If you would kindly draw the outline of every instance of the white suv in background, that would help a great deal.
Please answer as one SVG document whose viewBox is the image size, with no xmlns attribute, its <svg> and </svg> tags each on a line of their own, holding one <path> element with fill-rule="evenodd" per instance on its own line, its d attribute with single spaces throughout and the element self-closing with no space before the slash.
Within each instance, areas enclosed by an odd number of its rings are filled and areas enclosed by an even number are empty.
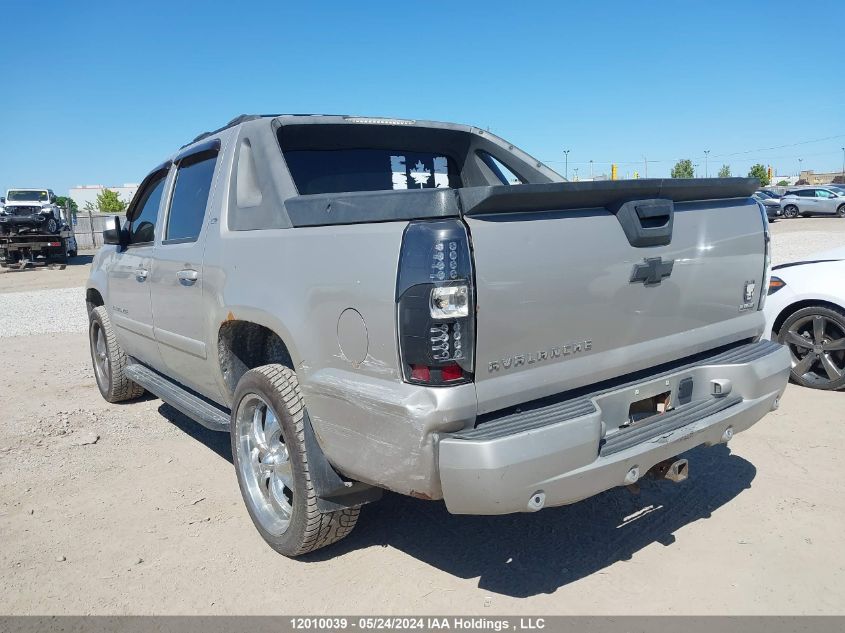
<svg viewBox="0 0 845 633">
<path fill-rule="evenodd" d="M 841 195 L 837 190 L 825 187 L 809 187 L 801 189 L 790 190 L 780 199 L 784 218 L 794 218 L 800 215 L 804 216 L 817 215 L 835 215 L 839 217 L 845 217 L 845 196 Z"/>
</svg>

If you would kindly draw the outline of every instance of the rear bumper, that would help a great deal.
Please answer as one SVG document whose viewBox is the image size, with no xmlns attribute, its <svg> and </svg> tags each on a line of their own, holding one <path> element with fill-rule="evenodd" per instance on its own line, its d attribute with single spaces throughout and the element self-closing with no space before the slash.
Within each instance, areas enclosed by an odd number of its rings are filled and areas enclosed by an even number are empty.
<svg viewBox="0 0 845 633">
<path fill-rule="evenodd" d="M 442 435 L 438 445 L 439 473 L 444 499 L 450 512 L 458 514 L 501 514 L 531 510 L 529 500 L 542 491 L 546 507 L 569 504 L 625 483 L 626 474 L 635 466 L 642 476 L 655 464 L 702 444 L 712 445 L 721 442 L 729 426 L 734 433 L 747 429 L 775 407 L 787 384 L 790 367 L 789 350 L 769 341 L 757 342 L 590 393 L 525 405 L 521 410 L 510 410 L 482 421 L 475 429 Z M 675 408 L 666 414 L 653 416 L 624 429 L 617 428 L 619 421 L 627 418 L 630 403 L 669 391 Z M 711 394 L 714 379 L 731 388 L 718 397 Z M 693 382 L 688 397 L 683 394 Z"/>
</svg>

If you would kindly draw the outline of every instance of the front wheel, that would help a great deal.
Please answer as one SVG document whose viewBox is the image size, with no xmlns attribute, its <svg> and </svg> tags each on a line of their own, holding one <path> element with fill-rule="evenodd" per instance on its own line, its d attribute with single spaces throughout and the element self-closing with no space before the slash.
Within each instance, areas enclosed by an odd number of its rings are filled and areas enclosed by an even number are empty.
<svg viewBox="0 0 845 633">
<path fill-rule="evenodd" d="M 58 224 L 55 218 L 51 216 L 52 217 L 48 217 L 44 223 L 44 228 L 47 233 L 52 234 L 56 234 L 58 231 Z"/>
<path fill-rule="evenodd" d="M 841 218 L 845 217 L 845 203 L 837 208 L 836 215 L 837 217 Z"/>
<path fill-rule="evenodd" d="M 783 210 L 783 217 L 787 219 L 792 219 L 797 217 L 799 212 L 798 208 L 794 205 L 787 205 Z"/>
<path fill-rule="evenodd" d="M 321 513 L 317 508 L 317 498 L 312 484 L 305 444 L 304 426 L 304 404 L 295 372 L 281 364 L 270 364 L 250 370 L 243 375 L 236 388 L 232 410 L 231 429 L 232 454 L 239 486 L 251 519 L 265 541 L 279 553 L 291 557 L 308 553 L 340 540 L 350 533 L 356 524 L 360 509 L 356 507 Z"/>
<path fill-rule="evenodd" d="M 90 315 L 89 332 L 89 341 L 96 382 L 100 392 L 104 399 L 111 403 L 115 403 L 140 397 L 144 392 L 143 388 L 130 380 L 125 374 L 125 369 L 128 363 L 128 358 L 120 346 L 114 333 L 107 311 L 103 305 L 93 309 Z"/>
<path fill-rule="evenodd" d="M 825 390 L 833 390 L 845 387 L 845 312 L 835 308 L 820 305 L 803 308 L 790 315 L 783 324 L 778 334 L 778 342 L 788 347 L 792 356 L 791 378 L 796 383 L 806 387 Z"/>
</svg>

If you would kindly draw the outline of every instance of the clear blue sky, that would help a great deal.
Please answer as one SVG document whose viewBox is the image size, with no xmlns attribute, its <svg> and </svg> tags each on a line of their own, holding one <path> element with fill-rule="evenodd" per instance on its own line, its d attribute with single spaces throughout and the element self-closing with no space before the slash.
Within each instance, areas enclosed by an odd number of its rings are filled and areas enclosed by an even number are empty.
<svg viewBox="0 0 845 633">
<path fill-rule="evenodd" d="M 666 176 L 677 158 L 690 157 L 704 169 L 703 150 L 710 149 L 710 172 L 727 162 L 735 173 L 745 174 L 753 162 L 771 163 L 779 173 L 796 173 L 799 164 L 817 171 L 841 169 L 845 132 L 845 33 L 840 2 L 609 2 L 384 2 L 129 2 L 0 0 L 2 101 L 0 123 L 0 186 L 47 186 L 62 194 L 75 184 L 117 184 L 140 181 L 148 169 L 199 132 L 217 127 L 239 113 L 310 112 L 379 115 L 464 122 L 487 127 L 563 172 L 563 148 L 570 149 L 569 168 L 587 175 L 591 158 L 597 172 L 609 170 L 610 161 L 619 162 L 621 175 L 638 169 L 643 177 L 642 155 L 651 160 L 648 176 Z"/>
</svg>

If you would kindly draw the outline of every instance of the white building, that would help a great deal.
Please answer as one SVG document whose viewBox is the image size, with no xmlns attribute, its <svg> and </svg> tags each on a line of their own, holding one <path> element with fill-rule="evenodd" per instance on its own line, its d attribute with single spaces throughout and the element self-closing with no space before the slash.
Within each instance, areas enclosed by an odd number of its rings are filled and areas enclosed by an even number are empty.
<svg viewBox="0 0 845 633">
<path fill-rule="evenodd" d="M 96 207 L 97 196 L 105 190 L 108 189 L 116 192 L 120 198 L 128 204 L 131 200 L 138 188 L 139 184 L 127 183 L 121 186 L 85 185 L 81 185 L 71 188 L 68 195 L 71 199 L 75 201 L 80 211 L 83 210 L 87 202 L 91 202 Z"/>
</svg>

